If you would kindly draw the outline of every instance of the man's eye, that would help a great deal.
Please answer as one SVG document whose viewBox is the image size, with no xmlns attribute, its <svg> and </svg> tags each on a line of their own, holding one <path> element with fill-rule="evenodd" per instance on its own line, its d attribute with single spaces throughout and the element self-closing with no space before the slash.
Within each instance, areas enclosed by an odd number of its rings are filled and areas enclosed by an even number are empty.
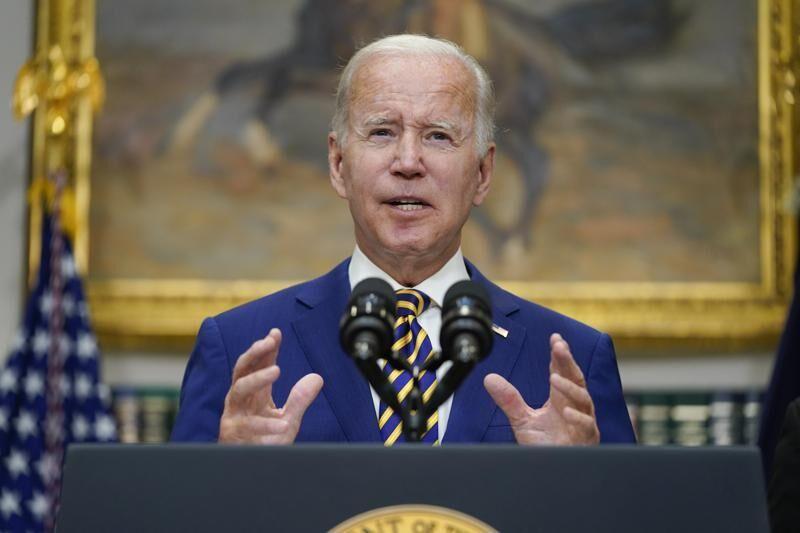
<svg viewBox="0 0 800 533">
<path fill-rule="evenodd" d="M 370 132 L 370 135 L 373 136 L 383 137 L 387 137 L 391 135 L 391 131 L 388 129 L 377 129 Z"/>
<path fill-rule="evenodd" d="M 437 141 L 448 141 L 451 139 L 449 135 L 443 132 L 433 132 L 430 136 L 431 139 Z"/>
</svg>

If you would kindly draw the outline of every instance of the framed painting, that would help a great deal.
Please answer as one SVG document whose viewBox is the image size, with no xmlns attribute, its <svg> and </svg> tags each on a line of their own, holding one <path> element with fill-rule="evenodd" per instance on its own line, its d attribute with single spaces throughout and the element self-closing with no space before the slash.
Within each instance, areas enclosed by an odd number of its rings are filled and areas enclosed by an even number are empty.
<svg viewBox="0 0 800 533">
<path fill-rule="evenodd" d="M 411 32 L 441 36 L 457 42 L 483 64 L 494 81 L 497 98 L 497 173 L 488 201 L 474 212 L 464 232 L 463 251 L 489 276 L 513 292 L 606 330 L 628 347 L 688 344 L 753 345 L 774 340 L 783 323 L 797 241 L 790 201 L 797 164 L 797 86 L 800 4 L 797 0 L 387 0 L 216 1 L 212 0 L 104 0 L 39 0 L 36 55 L 41 68 L 53 70 L 53 49 L 59 46 L 68 66 L 98 65 L 102 75 L 60 105 L 68 115 L 64 133 L 54 134 L 47 101 L 40 102 L 34 122 L 33 177 L 66 165 L 73 179 L 76 259 L 85 275 L 96 327 L 104 339 L 117 345 L 186 343 L 205 316 L 323 273 L 350 254 L 354 245 L 349 212 L 327 183 L 326 140 L 338 70 L 358 46 L 384 34 Z M 32 204 L 30 270 L 37 262 L 36 229 L 41 212 Z M 104 89 L 103 110 L 92 109 Z"/>
</svg>

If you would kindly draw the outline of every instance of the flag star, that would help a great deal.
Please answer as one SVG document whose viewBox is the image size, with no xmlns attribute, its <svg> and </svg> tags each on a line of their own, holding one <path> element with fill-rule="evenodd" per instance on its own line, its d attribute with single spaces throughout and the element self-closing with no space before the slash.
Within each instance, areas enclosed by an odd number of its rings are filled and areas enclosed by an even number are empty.
<svg viewBox="0 0 800 533">
<path fill-rule="evenodd" d="M 81 318 L 87 321 L 89 320 L 90 316 L 88 305 L 83 301 L 81 301 L 78 305 L 78 313 Z"/>
<path fill-rule="evenodd" d="M 20 437 L 24 439 L 28 436 L 35 435 L 37 430 L 35 417 L 27 410 L 20 410 L 19 414 L 15 421 L 15 427 Z"/>
<path fill-rule="evenodd" d="M 20 329 L 15 335 L 12 341 L 11 350 L 13 352 L 23 351 L 26 346 L 27 342 L 27 335 L 24 329 Z"/>
<path fill-rule="evenodd" d="M 40 312 L 47 317 L 53 309 L 54 303 L 54 299 L 52 293 L 49 291 L 45 291 L 40 298 L 39 303 Z"/>
<path fill-rule="evenodd" d="M 12 449 L 5 461 L 6 467 L 14 479 L 23 474 L 28 475 L 28 458 L 21 450 Z"/>
<path fill-rule="evenodd" d="M 96 390 L 97 396 L 101 403 L 105 406 L 109 406 L 111 401 L 111 395 L 110 388 L 106 384 L 102 383 L 97 383 Z"/>
<path fill-rule="evenodd" d="M 41 375 L 37 372 L 31 372 L 26 376 L 24 386 L 26 395 L 32 399 L 42 394 L 44 390 L 44 381 Z"/>
<path fill-rule="evenodd" d="M 82 373 L 78 373 L 75 378 L 74 383 L 74 393 L 76 397 L 81 400 L 85 400 L 92 392 L 92 382 L 88 375 Z"/>
<path fill-rule="evenodd" d="M 15 492 L 3 489 L 0 498 L 0 511 L 7 520 L 14 514 L 21 515 L 20 508 L 20 500 L 18 496 Z"/>
<path fill-rule="evenodd" d="M 69 294 L 65 294 L 62 299 L 62 308 L 63 312 L 66 317 L 70 317 L 74 315 L 76 311 L 76 306 L 74 298 Z"/>
<path fill-rule="evenodd" d="M 58 470 L 60 466 L 54 455 L 46 452 L 37 463 L 37 469 L 42 479 L 43 483 L 48 484 L 55 480 L 58 475 Z"/>
<path fill-rule="evenodd" d="M 62 275 L 65 280 L 69 280 L 75 276 L 76 272 L 75 264 L 73 258 L 69 255 L 64 255 L 61 260 L 61 271 Z"/>
<path fill-rule="evenodd" d="M 45 330 L 40 328 L 36 330 L 33 338 L 32 347 L 34 354 L 41 357 L 45 355 L 48 351 L 50 347 L 50 337 L 49 333 Z"/>
<path fill-rule="evenodd" d="M 59 380 L 59 386 L 62 397 L 66 398 L 66 397 L 70 396 L 71 392 L 71 383 L 69 379 L 66 375 L 62 375 Z"/>
<path fill-rule="evenodd" d="M 88 435 L 91 428 L 86 418 L 80 415 L 76 415 L 72 423 L 72 429 L 73 437 L 76 441 L 80 441 L 85 440 Z"/>
<path fill-rule="evenodd" d="M 17 390 L 17 375 L 12 369 L 6 368 L 0 375 L 0 392 L 5 393 L 11 392 Z"/>
<path fill-rule="evenodd" d="M 49 511 L 50 506 L 48 497 L 41 492 L 34 491 L 32 499 L 28 501 L 28 506 L 32 514 L 36 517 L 39 522 L 43 521 Z"/>
<path fill-rule="evenodd" d="M 76 352 L 78 357 L 82 359 L 89 359 L 95 357 L 97 350 L 97 344 L 95 338 L 91 333 L 84 332 L 79 334 L 77 344 Z"/>
<path fill-rule="evenodd" d="M 9 429 L 8 428 L 8 414 L 5 408 L 0 408 L 0 429 L 5 430 Z"/>
<path fill-rule="evenodd" d="M 98 440 L 103 441 L 113 440 L 116 436 L 116 426 L 113 418 L 108 415 L 99 415 L 95 421 L 95 435 Z"/>
</svg>

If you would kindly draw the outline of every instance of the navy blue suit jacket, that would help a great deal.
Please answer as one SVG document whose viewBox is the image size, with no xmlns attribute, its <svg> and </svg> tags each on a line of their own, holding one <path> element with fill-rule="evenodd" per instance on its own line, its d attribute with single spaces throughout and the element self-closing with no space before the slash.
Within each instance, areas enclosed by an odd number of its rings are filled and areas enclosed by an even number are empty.
<svg viewBox="0 0 800 533">
<path fill-rule="evenodd" d="M 283 338 L 277 362 L 282 375 L 272 389 L 276 405 L 284 405 L 292 386 L 307 373 L 316 372 L 324 378 L 323 389 L 304 415 L 297 441 L 334 442 L 360 442 L 381 440 L 369 386 L 351 359 L 341 348 L 338 337 L 338 322 L 349 298 L 348 259 L 324 276 L 235 308 L 203 322 L 184 376 L 179 411 L 172 435 L 175 441 L 213 441 L 217 439 L 224 399 L 231 384 L 232 370 L 238 357 L 273 327 L 282 330 Z M 519 298 L 491 283 L 468 261 L 467 268 L 471 278 L 488 289 L 491 298 L 494 323 L 509 331 L 506 338 L 496 334 L 491 354 L 475 368 L 455 393 L 443 444 L 454 442 L 515 442 L 507 416 L 496 405 L 483 387 L 483 377 L 489 373 L 497 373 L 509 380 L 520 392 L 529 405 L 539 408 L 549 397 L 550 334 L 557 332 L 563 336 L 587 379 L 589 391 L 594 401 L 602 442 L 634 442 L 634 435 L 624 400 L 613 346 L 609 336 L 562 315 Z"/>
</svg>

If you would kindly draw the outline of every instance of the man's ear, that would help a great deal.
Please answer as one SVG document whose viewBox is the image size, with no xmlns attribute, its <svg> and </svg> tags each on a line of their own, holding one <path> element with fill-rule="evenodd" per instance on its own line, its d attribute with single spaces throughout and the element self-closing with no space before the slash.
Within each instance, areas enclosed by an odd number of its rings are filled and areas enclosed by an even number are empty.
<svg viewBox="0 0 800 533">
<path fill-rule="evenodd" d="M 489 191 L 493 175 L 494 167 L 494 159 L 496 147 L 494 143 L 491 143 L 485 155 L 479 160 L 478 179 L 478 184 L 475 195 L 473 199 L 473 205 L 477 206 L 482 203 Z"/>
<path fill-rule="evenodd" d="M 328 157 L 330 180 L 334 189 L 341 198 L 347 198 L 346 190 L 343 177 L 342 176 L 343 152 L 338 142 L 336 132 L 330 132 L 328 136 Z"/>
</svg>

